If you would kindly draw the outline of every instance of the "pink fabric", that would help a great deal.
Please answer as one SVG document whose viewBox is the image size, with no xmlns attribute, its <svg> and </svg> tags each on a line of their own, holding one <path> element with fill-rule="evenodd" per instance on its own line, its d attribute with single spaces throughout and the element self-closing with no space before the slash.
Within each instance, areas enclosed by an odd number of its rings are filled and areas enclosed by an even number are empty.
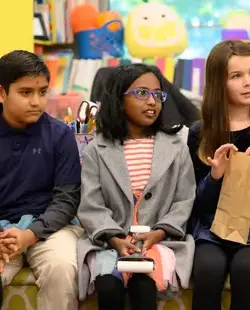
<svg viewBox="0 0 250 310">
<path fill-rule="evenodd" d="M 156 246 L 160 254 L 162 262 L 163 270 L 163 279 L 165 287 L 171 286 L 171 287 L 174 291 L 178 291 L 179 288 L 178 283 L 176 276 L 175 270 L 176 266 L 176 259 L 173 251 L 165 246 L 160 244 L 157 244 Z"/>
<path fill-rule="evenodd" d="M 158 292 L 164 292 L 168 290 L 169 285 L 173 286 L 173 273 L 175 273 L 176 262 L 174 252 L 170 249 L 163 245 L 155 244 L 149 249 L 144 253 L 145 256 L 153 259 L 155 264 L 155 268 L 152 273 L 148 274 L 155 281 Z M 138 220 L 138 211 L 140 206 L 140 202 L 143 197 L 143 192 L 134 192 L 134 195 L 137 199 L 134 209 L 133 221 L 133 225 L 139 225 Z M 126 286 L 132 275 L 131 273 L 123 273 L 123 278 Z M 132 240 L 132 236 L 127 236 L 126 240 Z"/>
</svg>

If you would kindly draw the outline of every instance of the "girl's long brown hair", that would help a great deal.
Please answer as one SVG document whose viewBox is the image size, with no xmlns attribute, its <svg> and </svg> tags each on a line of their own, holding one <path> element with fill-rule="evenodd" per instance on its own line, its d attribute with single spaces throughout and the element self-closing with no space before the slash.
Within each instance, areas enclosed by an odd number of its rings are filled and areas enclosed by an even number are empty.
<svg viewBox="0 0 250 310">
<path fill-rule="evenodd" d="M 228 74 L 228 61 L 233 55 L 244 56 L 250 56 L 250 44 L 242 41 L 235 40 L 235 41 L 228 40 L 218 43 L 211 51 L 206 62 L 205 85 L 203 98 L 203 102 L 201 110 L 202 121 L 201 124 L 201 143 L 199 149 L 199 158 L 205 163 L 207 163 L 207 157 L 213 157 L 217 148 L 226 143 L 230 143 L 230 132 L 228 114 L 228 105 L 226 85 Z"/>
</svg>

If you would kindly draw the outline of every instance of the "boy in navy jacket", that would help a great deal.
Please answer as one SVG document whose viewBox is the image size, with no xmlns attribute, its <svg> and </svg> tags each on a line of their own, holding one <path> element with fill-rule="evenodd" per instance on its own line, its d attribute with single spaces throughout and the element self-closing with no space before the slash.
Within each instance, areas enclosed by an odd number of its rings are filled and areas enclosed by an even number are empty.
<svg viewBox="0 0 250 310">
<path fill-rule="evenodd" d="M 23 258 L 24 252 L 28 263 L 36 276 L 39 289 L 37 304 L 39 310 L 78 310 L 76 275 L 77 265 L 76 253 L 77 241 L 83 229 L 76 225 L 70 225 L 76 214 L 80 197 L 80 162 L 76 142 L 73 134 L 69 127 L 53 118 L 44 112 L 47 102 L 47 93 L 50 79 L 50 75 L 46 66 L 37 55 L 24 51 L 14 51 L 0 58 L 0 101 L 2 105 L 0 113 L 0 225 L 4 227 L 4 232 L 0 233 L 0 251 L 2 280 L 4 285 L 8 285 L 16 274 L 23 267 Z"/>
</svg>

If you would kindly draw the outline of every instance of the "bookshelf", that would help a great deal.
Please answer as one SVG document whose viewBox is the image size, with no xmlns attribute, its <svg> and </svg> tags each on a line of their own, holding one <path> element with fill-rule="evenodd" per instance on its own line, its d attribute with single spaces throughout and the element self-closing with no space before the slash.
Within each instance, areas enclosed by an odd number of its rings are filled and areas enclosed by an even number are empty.
<svg viewBox="0 0 250 310">
<path fill-rule="evenodd" d="M 72 32 L 71 25 L 70 14 L 73 9 L 78 5 L 84 3 L 88 3 L 93 5 L 101 11 L 107 10 L 109 5 L 109 0 L 34 0 L 34 12 L 42 15 L 42 17 L 48 37 L 48 40 L 34 40 L 34 44 L 45 46 L 57 46 L 65 44 L 73 44 L 74 40 L 74 36 Z"/>
<path fill-rule="evenodd" d="M 108 10 L 109 0 L 35 0 L 34 12 L 37 14 L 42 14 L 46 31 L 49 30 L 48 40 L 34 40 L 35 50 L 36 54 L 40 55 L 50 70 L 51 78 L 50 89 L 57 94 L 74 92 L 81 93 L 85 99 L 89 99 L 91 86 L 96 72 L 103 66 L 107 66 L 106 56 L 101 59 L 80 59 L 82 55 L 78 54 L 77 42 L 72 30 L 70 18 L 72 10 L 79 4 L 84 3 L 91 4 L 97 8 L 100 12 Z"/>
<path fill-rule="evenodd" d="M 63 45 L 63 42 L 62 44 L 53 42 L 54 41 L 48 41 L 38 40 L 34 40 L 34 44 L 36 45 L 49 46 L 56 46 L 60 44 L 61 45 Z"/>
</svg>

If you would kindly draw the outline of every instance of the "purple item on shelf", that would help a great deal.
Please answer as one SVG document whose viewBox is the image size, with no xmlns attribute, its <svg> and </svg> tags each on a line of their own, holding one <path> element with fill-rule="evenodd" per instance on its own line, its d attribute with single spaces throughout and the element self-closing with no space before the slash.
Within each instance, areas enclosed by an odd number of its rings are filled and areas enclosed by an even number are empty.
<svg viewBox="0 0 250 310">
<path fill-rule="evenodd" d="M 247 30 L 243 29 L 222 29 L 222 40 L 232 40 L 236 39 L 243 40 L 247 40 L 249 39 Z"/>
</svg>

